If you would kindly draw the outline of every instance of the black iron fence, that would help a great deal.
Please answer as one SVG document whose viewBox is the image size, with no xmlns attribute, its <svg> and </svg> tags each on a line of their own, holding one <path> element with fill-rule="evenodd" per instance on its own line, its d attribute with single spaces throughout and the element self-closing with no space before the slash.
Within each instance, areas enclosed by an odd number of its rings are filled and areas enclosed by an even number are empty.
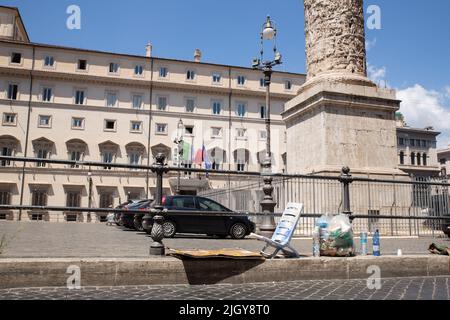
<svg viewBox="0 0 450 320">
<path fill-rule="evenodd" d="M 120 169 L 121 177 L 149 174 L 154 181 L 155 196 L 157 200 L 162 197 L 165 178 L 174 177 L 173 173 L 186 172 L 192 181 L 198 179 L 206 182 L 198 191 L 198 195 L 210 198 L 235 211 L 247 215 L 257 223 L 264 216 L 272 216 L 276 223 L 288 202 L 299 202 L 305 204 L 305 213 L 301 219 L 297 232 L 297 236 L 311 236 L 317 218 L 324 214 L 344 213 L 351 216 L 356 233 L 365 230 L 371 232 L 378 228 L 383 235 L 400 236 L 443 236 L 443 230 L 450 221 L 449 211 L 450 201 L 450 184 L 445 180 L 437 178 L 417 178 L 406 176 L 397 176 L 387 180 L 362 177 L 354 177 L 345 169 L 340 175 L 332 176 L 281 174 L 188 168 L 170 167 L 166 165 L 163 158 L 151 166 L 107 163 L 79 161 L 9 157 L 0 156 L 0 161 L 6 164 L 23 163 L 23 175 L 18 174 L 20 182 L 26 175 L 71 175 L 82 170 L 96 168 L 107 175 L 118 174 Z M 0 212 L 15 210 L 37 212 L 90 213 L 103 216 L 110 212 L 123 212 L 110 208 L 97 208 L 90 195 L 88 207 L 51 206 L 52 197 L 44 197 L 49 202 L 44 205 L 28 205 L 32 202 L 21 195 L 21 203 L 14 204 L 3 202 L 0 206 Z M 261 204 L 268 196 L 267 190 L 272 189 L 271 195 L 276 205 L 272 213 L 262 209 Z M 164 213 L 156 210 L 151 214 L 163 217 Z M 0 172 L 8 172 L 8 167 L 0 168 Z M 89 191 L 94 187 L 90 179 Z M 224 214 L 219 212 L 207 214 Z M 5 196 L 1 199 L 11 199 Z"/>
</svg>

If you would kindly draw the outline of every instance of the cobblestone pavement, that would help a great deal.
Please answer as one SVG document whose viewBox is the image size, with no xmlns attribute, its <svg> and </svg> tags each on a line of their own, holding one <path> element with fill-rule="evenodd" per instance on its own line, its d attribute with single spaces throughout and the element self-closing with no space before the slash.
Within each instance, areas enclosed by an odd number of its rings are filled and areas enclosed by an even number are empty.
<svg viewBox="0 0 450 320">
<path fill-rule="evenodd" d="M 334 280 L 312 281 L 300 281 L 280 283 L 272 283 L 228 285 L 191 286 L 185 285 L 157 286 L 144 286 L 83 288 L 79 290 L 69 290 L 65 288 L 36 288 L 0 290 L 0 300 L 450 300 L 450 277 L 426 277 L 422 278 L 401 278 L 383 279 L 381 289 L 377 290 L 368 289 L 366 280 Z"/>
<path fill-rule="evenodd" d="M 4 234 L 8 242 L 5 251 L 0 258 L 21 258 L 46 257 L 53 258 L 76 257 L 97 257 L 102 258 L 125 257 L 148 257 L 149 247 L 152 239 L 146 234 L 134 231 L 127 231 L 115 226 L 109 227 L 104 224 L 83 224 L 28 222 L 0 222 L 0 239 Z M 179 249 L 207 249 L 240 248 L 258 252 L 263 247 L 262 243 L 248 239 L 244 240 L 216 239 L 199 236 L 179 236 L 174 239 L 165 239 L 164 243 L 167 247 Z M 449 238 L 427 238 L 408 238 L 398 239 L 382 238 L 382 254 L 396 254 L 398 249 L 402 249 L 404 254 L 427 254 L 428 246 L 433 242 L 450 246 Z M 312 244 L 312 239 L 293 239 L 292 244 L 302 254 L 311 256 Z M 355 244 L 359 244 L 357 239 Z"/>
</svg>

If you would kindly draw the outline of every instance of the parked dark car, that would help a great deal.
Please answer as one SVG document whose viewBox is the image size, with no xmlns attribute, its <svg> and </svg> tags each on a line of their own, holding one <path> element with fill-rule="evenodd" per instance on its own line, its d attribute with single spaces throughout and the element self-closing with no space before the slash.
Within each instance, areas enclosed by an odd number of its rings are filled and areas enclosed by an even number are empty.
<svg viewBox="0 0 450 320">
<path fill-rule="evenodd" d="M 114 209 L 118 210 L 123 209 L 129 205 L 138 202 L 135 200 L 129 200 L 126 202 L 121 204 Z M 120 226 L 121 224 L 120 220 L 121 214 L 122 213 L 114 213 L 114 220 L 116 224 L 116 225 Z"/>
<path fill-rule="evenodd" d="M 230 236 L 234 239 L 242 239 L 251 233 L 255 231 L 255 224 L 245 216 L 236 215 L 233 211 L 214 201 L 203 197 L 193 196 L 167 196 L 163 198 L 163 208 L 171 211 L 192 212 L 192 214 L 184 215 L 178 215 L 176 213 L 166 213 L 165 220 L 163 225 L 165 238 L 174 237 L 176 233 L 199 234 L 205 234 L 211 236 L 225 237 Z M 142 226 L 147 233 L 151 233 L 152 224 L 152 220 L 143 219 Z M 224 216 L 202 216 L 194 211 L 203 212 L 222 212 L 227 214 Z M 156 202 L 152 202 L 149 208 L 154 206 Z"/>
<path fill-rule="evenodd" d="M 120 213 L 120 225 L 125 227 L 125 228 L 138 230 L 140 229 L 137 229 L 134 223 L 135 213 L 131 212 L 125 212 L 127 211 Z M 154 200 L 150 200 L 149 199 L 145 200 L 140 200 L 136 201 L 124 206 L 122 209 L 127 210 L 140 210 L 142 206 L 148 203 L 150 203 Z M 139 231 L 143 231 L 143 229 L 142 229 Z"/>
</svg>

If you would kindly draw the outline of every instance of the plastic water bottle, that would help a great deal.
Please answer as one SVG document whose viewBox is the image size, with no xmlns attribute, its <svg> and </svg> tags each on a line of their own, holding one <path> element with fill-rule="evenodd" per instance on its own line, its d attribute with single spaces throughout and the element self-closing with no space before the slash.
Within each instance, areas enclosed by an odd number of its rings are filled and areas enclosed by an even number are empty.
<svg viewBox="0 0 450 320">
<path fill-rule="evenodd" d="M 380 237 L 379 230 L 376 230 L 375 234 L 373 236 L 373 255 L 376 256 L 381 256 L 380 243 Z"/>
<path fill-rule="evenodd" d="M 315 227 L 314 229 L 313 236 L 313 256 L 316 257 L 320 257 L 320 229 L 319 227 Z"/>
<path fill-rule="evenodd" d="M 368 236 L 367 232 L 362 232 L 360 236 L 361 250 L 361 255 L 366 256 L 368 253 L 367 247 L 368 241 Z"/>
</svg>

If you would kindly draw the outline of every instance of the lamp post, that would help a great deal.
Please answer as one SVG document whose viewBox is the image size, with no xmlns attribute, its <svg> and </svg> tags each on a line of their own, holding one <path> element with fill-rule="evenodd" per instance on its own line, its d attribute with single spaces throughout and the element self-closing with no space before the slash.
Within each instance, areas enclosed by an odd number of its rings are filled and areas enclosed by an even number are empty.
<svg viewBox="0 0 450 320">
<path fill-rule="evenodd" d="M 264 185 L 263 190 L 264 194 L 264 198 L 261 205 L 264 215 L 261 219 L 259 229 L 261 234 L 267 234 L 271 235 L 276 228 L 274 218 L 273 216 L 268 216 L 267 214 L 273 213 L 276 205 L 273 199 L 272 173 L 271 131 L 271 118 L 270 120 L 271 110 L 270 91 L 271 79 L 273 71 L 273 67 L 282 63 L 282 55 L 277 51 L 276 42 L 277 31 L 273 22 L 268 15 L 266 22 L 263 24 L 261 34 L 261 45 L 260 58 L 254 58 L 252 65 L 253 69 L 262 71 L 264 75 L 264 84 L 266 88 L 265 122 L 267 135 L 266 140 L 266 157 L 262 162 L 262 174 L 264 178 Z M 273 60 L 264 60 L 264 41 L 272 41 L 274 44 L 273 50 L 274 56 Z"/>
<path fill-rule="evenodd" d="M 180 169 L 181 167 L 181 159 L 183 155 L 183 151 L 184 133 L 184 124 L 182 120 L 181 118 L 177 126 L 177 137 L 176 137 L 174 142 L 178 147 L 178 168 Z M 181 174 L 180 170 L 179 170 L 178 170 L 176 193 L 178 195 L 180 195 L 180 190 Z"/>
<path fill-rule="evenodd" d="M 92 173 L 91 168 L 89 168 L 88 177 L 89 188 L 88 201 L 88 208 L 91 209 L 92 205 L 92 190 L 93 186 Z M 87 217 L 87 222 L 91 222 L 91 213 L 89 210 Z"/>
</svg>

